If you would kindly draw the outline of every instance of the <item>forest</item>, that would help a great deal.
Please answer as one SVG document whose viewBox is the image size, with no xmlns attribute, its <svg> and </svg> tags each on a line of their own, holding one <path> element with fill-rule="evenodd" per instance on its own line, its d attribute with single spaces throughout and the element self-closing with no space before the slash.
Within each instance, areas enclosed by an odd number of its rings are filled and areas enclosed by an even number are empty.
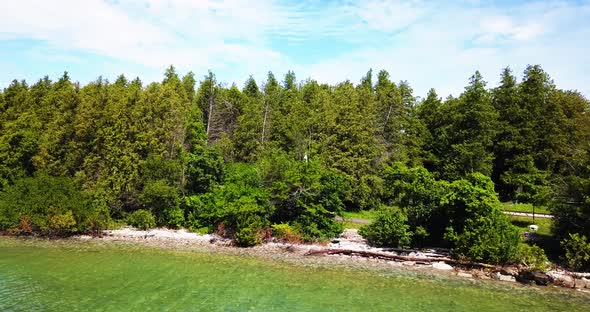
<svg viewBox="0 0 590 312">
<path fill-rule="evenodd" d="M 79 233 L 96 233 L 120 223 L 146 229 L 159 226 L 219 234 L 232 239 L 238 246 L 254 246 L 273 236 L 283 240 L 309 242 L 327 240 L 340 234 L 343 225 L 334 219 L 346 211 L 377 210 L 377 219 L 360 231 L 371 243 L 383 247 L 447 247 L 457 259 L 495 263 L 537 263 L 542 267 L 545 257 L 542 247 L 524 242 L 520 232 L 500 210 L 501 202 L 527 203 L 546 208 L 554 215 L 553 232 L 566 265 L 579 271 L 590 268 L 590 102 L 579 92 L 559 89 L 540 65 L 529 65 L 519 78 L 508 68 L 502 69 L 493 87 L 476 71 L 460 95 L 443 99 L 432 88 L 424 98 L 416 95 L 407 81 L 394 82 L 387 71 L 369 72 L 357 83 L 321 84 L 311 79 L 299 81 L 291 70 L 279 81 L 270 71 L 265 82 L 256 82 L 251 76 L 242 86 L 221 84 L 211 71 L 198 82 L 194 74 L 179 75 L 172 66 L 166 70 L 162 82 L 146 84 L 120 76 L 113 82 L 101 78 L 82 86 L 65 74 L 55 82 L 45 77 L 33 84 L 15 80 L 0 92 L 0 229 L 4 234 L 61 236 Z"/>
</svg>

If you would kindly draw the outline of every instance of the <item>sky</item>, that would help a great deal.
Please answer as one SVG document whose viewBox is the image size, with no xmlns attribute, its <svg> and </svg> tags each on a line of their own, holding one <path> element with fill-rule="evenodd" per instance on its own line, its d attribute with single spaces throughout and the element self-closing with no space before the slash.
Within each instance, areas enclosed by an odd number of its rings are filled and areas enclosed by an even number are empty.
<svg viewBox="0 0 590 312">
<path fill-rule="evenodd" d="M 328 1 L 262 0 L 77 0 L 2 0 L 0 4 L 0 88 L 6 87 L 14 78 L 34 82 L 46 75 L 55 80 L 67 70 L 71 78 L 84 84 L 101 76 L 113 81 L 120 74 L 146 82 L 161 81 L 166 67 L 173 64 L 181 75 L 192 70 L 200 80 L 211 69 L 219 81 L 242 86 L 250 74 L 261 84 L 270 70 L 279 78 L 292 69 L 299 80 L 311 78 L 323 83 L 335 84 L 347 80 L 357 83 L 371 67 L 376 72 L 383 69 L 388 71 L 392 80 L 407 80 L 418 96 L 424 97 L 430 88 L 435 88 L 441 96 L 460 95 L 473 72 L 479 70 L 491 88 L 498 84 L 502 67 L 509 66 L 519 78 L 527 64 L 540 64 L 560 88 L 577 90 L 588 97 L 590 93 L 590 0 L 498 1 L 470 0 L 429 1 L 332 0 Z"/>
</svg>

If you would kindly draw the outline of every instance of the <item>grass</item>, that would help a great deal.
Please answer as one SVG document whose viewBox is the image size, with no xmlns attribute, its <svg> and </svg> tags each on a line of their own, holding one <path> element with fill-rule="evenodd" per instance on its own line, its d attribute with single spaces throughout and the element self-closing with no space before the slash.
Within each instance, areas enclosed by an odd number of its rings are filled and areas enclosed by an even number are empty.
<svg viewBox="0 0 590 312">
<path fill-rule="evenodd" d="M 351 212 L 343 212 L 343 218 L 346 219 L 361 219 L 374 220 L 376 216 L 376 211 L 374 210 L 363 210 L 365 211 Z"/>
<path fill-rule="evenodd" d="M 344 229 L 359 229 L 363 226 L 366 224 L 364 224 L 354 223 L 346 221 L 341 221 L 343 222 L 339 222 L 342 224 Z"/>
<path fill-rule="evenodd" d="M 529 231 L 528 226 L 532 224 L 538 225 L 539 229 L 538 228 L 537 234 L 542 235 L 546 235 L 548 236 L 552 235 L 551 228 L 551 219 L 547 218 L 537 218 L 533 221 L 533 217 L 514 216 L 510 216 L 512 224 L 516 226 L 523 231 Z"/>
<path fill-rule="evenodd" d="M 529 231 L 528 226 L 532 224 L 538 225 L 539 227 L 537 234 L 545 236 L 552 236 L 551 227 L 551 219 L 545 218 L 535 218 L 534 223 L 532 217 L 518 216 L 510 216 L 512 224 L 516 226 L 523 231 Z M 350 212 L 343 212 L 344 221 L 341 222 L 346 229 L 357 229 L 364 225 L 364 224 L 353 223 L 348 220 L 353 219 L 365 219 L 373 221 L 376 216 L 376 210 L 366 210 L 368 211 Z M 503 209 L 509 211 L 514 211 L 532 213 L 532 204 L 519 204 L 503 203 Z M 535 207 L 535 213 L 550 213 L 545 207 Z"/>
<path fill-rule="evenodd" d="M 504 202 L 506 203 L 502 203 L 502 209 L 505 211 L 519 212 L 528 213 L 533 213 L 533 205 L 531 204 L 521 204 L 517 203 L 515 204 L 511 202 Z M 543 206 L 534 206 L 534 213 L 550 214 L 550 212 L 547 207 Z"/>
<path fill-rule="evenodd" d="M 366 224 L 362 224 L 350 222 L 351 219 L 363 219 L 367 220 L 372 221 L 375 219 L 376 215 L 376 210 L 363 210 L 365 211 L 351 212 L 343 212 L 343 217 L 344 221 L 341 221 L 341 223 L 345 229 L 358 229 L 363 226 Z"/>
</svg>

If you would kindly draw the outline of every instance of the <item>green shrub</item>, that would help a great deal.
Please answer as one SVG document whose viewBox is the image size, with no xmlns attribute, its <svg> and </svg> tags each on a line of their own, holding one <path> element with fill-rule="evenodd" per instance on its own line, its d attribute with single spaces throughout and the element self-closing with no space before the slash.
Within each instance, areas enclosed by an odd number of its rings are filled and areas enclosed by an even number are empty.
<svg viewBox="0 0 590 312">
<path fill-rule="evenodd" d="M 83 228 L 84 228 L 92 235 L 96 236 L 100 236 L 102 231 L 105 230 L 114 225 L 110 215 L 109 209 L 106 205 L 102 205 L 96 204 L 96 208 L 91 211 L 88 215 L 86 219 L 83 224 Z"/>
<path fill-rule="evenodd" d="M 143 190 L 139 197 L 140 203 L 147 209 L 153 211 L 157 224 L 163 226 L 169 225 L 176 226 L 179 217 L 177 211 L 175 211 L 179 206 L 180 200 L 177 187 L 170 185 L 168 181 L 161 179 L 160 180 L 150 181 L 145 185 Z M 183 219 L 180 223 L 182 224 Z"/>
<path fill-rule="evenodd" d="M 234 164 L 227 167 L 227 172 L 223 186 L 217 187 L 214 192 L 190 196 L 185 202 L 185 207 L 188 213 L 188 223 L 190 228 L 198 229 L 208 225 L 210 231 L 233 239 L 236 245 L 245 247 L 255 245 L 261 242 L 261 230 L 268 225 L 272 207 L 269 202 L 268 195 L 262 186 L 262 181 L 260 175 L 254 166 L 247 164 Z"/>
<path fill-rule="evenodd" d="M 278 224 L 273 224 L 271 227 L 273 236 L 277 239 L 282 242 L 293 243 L 298 243 L 302 241 L 301 235 L 292 227 L 287 223 L 282 223 Z"/>
<path fill-rule="evenodd" d="M 21 179 L 0 192 L 0 230 L 9 230 L 15 233 L 38 233 L 44 235 L 65 235 L 88 230 L 89 220 L 96 212 L 98 206 L 94 205 L 89 194 L 85 193 L 73 179 L 69 178 L 40 175 Z"/>
<path fill-rule="evenodd" d="M 318 241 L 332 238 L 341 233 L 342 225 L 333 218 L 340 213 L 344 206 L 345 192 L 347 187 L 343 176 L 322 166 L 321 162 L 314 159 L 304 162 L 292 159 L 284 152 L 275 151 L 260 160 L 258 165 L 261 169 L 265 181 L 269 181 L 266 186 L 270 194 L 270 200 L 275 205 L 275 210 L 270 220 L 275 223 L 289 223 L 299 232 L 305 241 Z"/>
<path fill-rule="evenodd" d="M 127 218 L 127 223 L 130 225 L 142 230 L 146 230 L 155 227 L 156 223 L 155 218 L 151 212 L 144 210 L 140 209 L 130 214 Z"/>
<path fill-rule="evenodd" d="M 472 261 L 500 264 L 511 261 L 516 255 L 521 240 L 521 236 L 517 228 L 512 225 L 508 217 L 502 213 L 499 202 L 494 190 L 494 185 L 490 178 L 479 173 L 467 175 L 464 179 L 454 181 L 446 186 L 444 193 L 440 200 L 437 222 L 447 223 L 443 237 L 451 247 L 453 256 L 459 258 Z"/>
<path fill-rule="evenodd" d="M 165 221 L 166 225 L 167 225 L 174 228 L 179 228 L 183 226 L 185 222 L 184 212 L 180 207 L 176 206 L 176 207 L 169 208 L 164 210 Z"/>
<path fill-rule="evenodd" d="M 61 234 L 70 232 L 75 231 L 76 221 L 71 210 L 69 210 L 64 213 L 60 213 L 56 211 L 50 215 L 48 225 L 51 233 L 57 235 L 61 235 Z"/>
<path fill-rule="evenodd" d="M 260 216 L 254 215 L 246 215 L 240 217 L 237 221 L 236 227 L 233 236 L 233 240 L 236 245 L 242 247 L 249 247 L 254 246 L 261 243 L 262 239 L 261 240 L 262 221 Z"/>
<path fill-rule="evenodd" d="M 522 243 L 519 246 L 518 252 L 516 256 L 516 262 L 523 265 L 527 267 L 533 271 L 543 271 L 547 270 L 549 266 L 549 262 L 545 253 L 543 249 L 535 245 L 530 246 L 530 245 Z"/>
<path fill-rule="evenodd" d="M 409 226 L 407 223 L 407 217 L 404 212 L 397 208 L 393 207 L 383 207 L 377 213 L 376 220 L 371 224 L 361 227 L 359 232 L 370 244 L 381 247 L 405 247 L 410 245 L 412 234 L 409 230 Z"/>
<path fill-rule="evenodd" d="M 573 234 L 570 233 L 568 238 L 565 239 L 561 242 L 562 246 L 565 250 L 565 259 L 569 267 L 575 270 L 590 270 L 590 242 L 588 242 L 587 237 L 583 235 L 577 233 Z"/>
</svg>

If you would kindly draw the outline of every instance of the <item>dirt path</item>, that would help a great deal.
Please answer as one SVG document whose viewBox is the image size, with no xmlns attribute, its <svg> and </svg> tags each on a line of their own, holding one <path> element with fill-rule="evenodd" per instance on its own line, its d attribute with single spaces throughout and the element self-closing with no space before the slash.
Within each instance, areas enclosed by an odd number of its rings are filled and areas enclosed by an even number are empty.
<svg viewBox="0 0 590 312">
<path fill-rule="evenodd" d="M 349 222 L 359 224 L 368 224 L 372 221 L 368 219 L 353 218 L 349 218 L 335 217 L 335 220 L 338 221 L 345 222 Z"/>
<path fill-rule="evenodd" d="M 372 220 L 367 219 L 355 218 L 349 218 L 335 217 L 336 222 L 337 221 L 344 222 L 348 222 L 358 224 L 369 224 Z M 506 214 L 514 216 L 533 217 L 532 213 L 517 212 L 509 211 L 503 211 L 504 214 Z M 534 215 L 535 218 L 553 218 L 554 216 L 550 214 L 546 214 L 536 213 Z"/>
<path fill-rule="evenodd" d="M 533 214 L 531 213 L 518 212 L 508 211 L 503 211 L 504 214 L 512 215 L 514 216 L 518 216 L 533 217 Z M 545 214 L 535 213 L 534 216 L 536 218 L 553 218 L 554 216 L 550 214 Z"/>
</svg>

